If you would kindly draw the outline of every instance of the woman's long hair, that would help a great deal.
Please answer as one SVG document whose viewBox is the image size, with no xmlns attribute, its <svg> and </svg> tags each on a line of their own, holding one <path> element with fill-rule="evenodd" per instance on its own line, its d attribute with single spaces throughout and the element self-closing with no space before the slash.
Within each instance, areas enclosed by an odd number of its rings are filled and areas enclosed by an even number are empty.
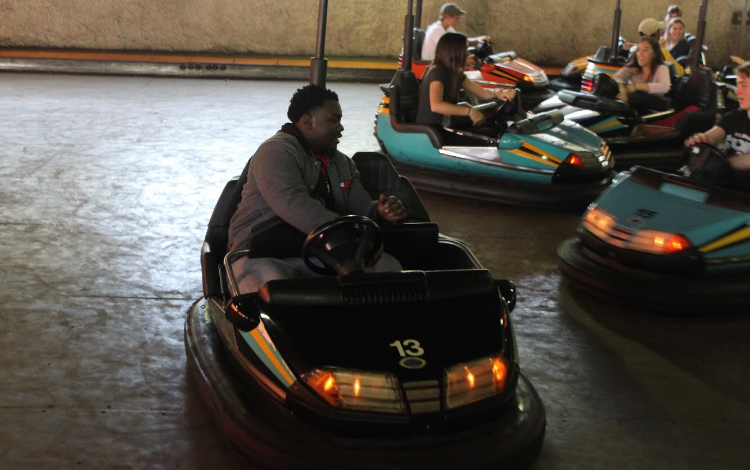
<svg viewBox="0 0 750 470">
<path fill-rule="evenodd" d="M 656 72 L 658 66 L 664 64 L 664 58 L 658 41 L 652 37 L 646 36 L 640 38 L 638 48 L 643 41 L 648 43 L 654 52 L 653 59 L 650 67 L 651 75 L 652 77 Z M 633 53 L 624 66 L 625 67 L 633 67 L 639 70 L 639 74 L 642 70 L 642 67 L 638 64 L 637 57 L 637 53 Z"/>
<path fill-rule="evenodd" d="M 467 44 L 467 37 L 463 34 L 452 32 L 448 32 L 441 37 L 436 45 L 435 56 L 430 66 L 430 69 L 437 65 L 442 65 L 448 70 L 449 76 L 449 82 L 446 86 L 445 93 L 445 100 L 453 103 L 457 102 L 461 84 L 461 79 L 463 75 L 463 69 L 468 57 Z"/>
<path fill-rule="evenodd" d="M 667 49 L 670 49 L 683 39 L 685 38 L 685 25 L 683 21 L 678 17 L 671 20 L 668 24 L 666 31 Z M 673 41 L 671 33 L 671 27 L 676 23 L 680 23 L 683 27 L 683 32 L 682 37 L 675 42 Z"/>
</svg>

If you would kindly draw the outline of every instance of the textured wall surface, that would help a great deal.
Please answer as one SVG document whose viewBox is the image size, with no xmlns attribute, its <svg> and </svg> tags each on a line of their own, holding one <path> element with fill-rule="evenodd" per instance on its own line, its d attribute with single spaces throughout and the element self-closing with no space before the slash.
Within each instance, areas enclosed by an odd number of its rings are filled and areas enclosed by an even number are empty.
<svg viewBox="0 0 750 470">
<path fill-rule="evenodd" d="M 205 52 L 235 54 L 313 55 L 315 44 L 319 0 L 0 0 L 0 46 L 110 50 Z M 461 0 L 458 4 L 468 12 L 458 29 L 470 35 L 489 34 L 496 40 L 495 50 L 515 50 L 523 57 L 541 64 L 561 65 L 576 57 L 594 53 L 599 45 L 610 44 L 615 0 Z M 329 0 L 326 52 L 327 56 L 388 57 L 396 56 L 400 49 L 407 0 Z M 732 13 L 744 8 L 744 0 L 712 0 L 709 5 L 706 43 L 709 47 L 709 64 L 725 64 L 730 54 L 750 55 L 739 43 L 740 28 L 731 24 Z M 622 0 L 622 35 L 629 39 L 637 38 L 637 24 L 645 17 L 662 19 L 666 8 L 675 0 Z M 680 1 L 688 31 L 695 32 L 700 1 Z M 424 0 L 422 27 L 435 20 L 442 0 Z"/>
</svg>

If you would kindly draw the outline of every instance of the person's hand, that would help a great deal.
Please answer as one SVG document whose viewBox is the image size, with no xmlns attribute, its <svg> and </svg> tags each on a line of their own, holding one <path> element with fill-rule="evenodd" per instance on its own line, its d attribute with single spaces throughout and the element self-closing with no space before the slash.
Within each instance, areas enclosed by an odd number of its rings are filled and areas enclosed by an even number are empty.
<svg viewBox="0 0 750 470">
<path fill-rule="evenodd" d="M 492 41 L 492 40 L 491 36 L 487 35 L 482 36 L 478 37 L 478 42 L 483 43 L 491 43 Z"/>
<path fill-rule="evenodd" d="M 513 88 L 498 88 L 494 90 L 495 96 L 500 100 L 505 101 L 509 101 L 513 100 L 516 96 L 516 90 Z"/>
<path fill-rule="evenodd" d="M 378 207 L 377 207 L 379 216 L 384 220 L 391 223 L 400 221 L 407 217 L 406 211 L 401 202 L 396 196 L 390 196 L 386 197 L 384 194 L 380 194 L 378 200 Z"/>
<path fill-rule="evenodd" d="M 628 94 L 627 85 L 623 83 L 619 82 L 618 81 L 618 86 L 619 92 L 616 97 L 619 100 L 626 102 L 628 101 Z"/>
<path fill-rule="evenodd" d="M 484 114 L 475 108 L 473 107 L 469 107 L 469 115 L 468 115 L 472 122 L 474 126 L 478 126 L 482 124 L 485 120 L 486 118 Z"/>
<path fill-rule="evenodd" d="M 705 133 L 696 133 L 685 140 L 685 147 L 693 147 L 701 143 L 710 143 Z"/>
<path fill-rule="evenodd" d="M 667 44 L 667 42 L 665 38 L 664 37 L 660 37 L 659 40 L 660 47 L 665 48 Z"/>
</svg>

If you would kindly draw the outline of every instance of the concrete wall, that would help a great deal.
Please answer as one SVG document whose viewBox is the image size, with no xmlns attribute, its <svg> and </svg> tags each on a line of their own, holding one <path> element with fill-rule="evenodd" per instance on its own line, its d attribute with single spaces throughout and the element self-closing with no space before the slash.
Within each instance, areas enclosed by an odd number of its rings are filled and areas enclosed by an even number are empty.
<svg viewBox="0 0 750 470">
<path fill-rule="evenodd" d="M 112 50 L 201 52 L 235 54 L 273 54 L 312 56 L 315 48 L 318 0 L 0 0 L 0 47 L 25 47 Z M 599 45 L 610 43 L 615 0 L 460 0 L 459 4 L 468 12 L 459 29 L 469 34 L 490 34 L 496 41 L 495 50 L 515 50 L 523 57 L 542 65 L 563 65 L 572 58 L 594 53 Z M 399 53 L 407 0 L 329 0 L 328 31 L 326 45 L 326 56 L 379 57 L 395 57 Z M 739 26 L 731 25 L 732 11 L 744 9 L 744 0 L 714 0 L 709 3 L 706 43 L 709 47 L 709 64 L 716 66 L 728 62 L 730 54 L 741 54 L 750 57 L 750 49 L 739 44 Z M 637 25 L 645 16 L 662 19 L 666 8 L 675 0 L 622 0 L 622 35 L 629 39 L 637 38 Z M 696 32 L 699 0 L 680 1 L 688 31 Z M 442 0 L 424 0 L 423 28 L 436 18 Z"/>
</svg>

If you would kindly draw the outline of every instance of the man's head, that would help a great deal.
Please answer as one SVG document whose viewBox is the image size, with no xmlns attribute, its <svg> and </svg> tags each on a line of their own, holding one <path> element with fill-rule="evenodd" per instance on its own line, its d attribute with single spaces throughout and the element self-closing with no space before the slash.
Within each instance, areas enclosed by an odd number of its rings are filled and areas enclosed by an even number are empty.
<svg viewBox="0 0 750 470">
<path fill-rule="evenodd" d="M 746 62 L 735 69 L 736 79 L 736 92 L 741 110 L 750 110 L 750 62 Z"/>
<path fill-rule="evenodd" d="M 658 21 L 652 18 L 645 19 L 639 24 L 638 29 L 639 35 L 642 37 L 653 37 L 658 39 L 663 29 L 666 28 L 666 23 L 663 21 Z"/>
<path fill-rule="evenodd" d="M 677 18 L 682 16 L 682 12 L 681 8 L 677 5 L 671 5 L 666 9 L 665 21 L 668 21 L 674 18 Z"/>
<path fill-rule="evenodd" d="M 439 19 L 444 27 L 455 27 L 459 24 L 460 19 L 466 12 L 458 7 L 455 3 L 445 3 L 440 10 L 440 14 Z"/>
<path fill-rule="evenodd" d="M 342 113 L 337 94 L 331 90 L 315 85 L 308 85 L 297 90 L 291 99 L 287 114 L 288 118 L 302 133 L 308 141 L 313 151 L 320 152 L 335 150 L 344 129 L 341 123 Z"/>
</svg>

